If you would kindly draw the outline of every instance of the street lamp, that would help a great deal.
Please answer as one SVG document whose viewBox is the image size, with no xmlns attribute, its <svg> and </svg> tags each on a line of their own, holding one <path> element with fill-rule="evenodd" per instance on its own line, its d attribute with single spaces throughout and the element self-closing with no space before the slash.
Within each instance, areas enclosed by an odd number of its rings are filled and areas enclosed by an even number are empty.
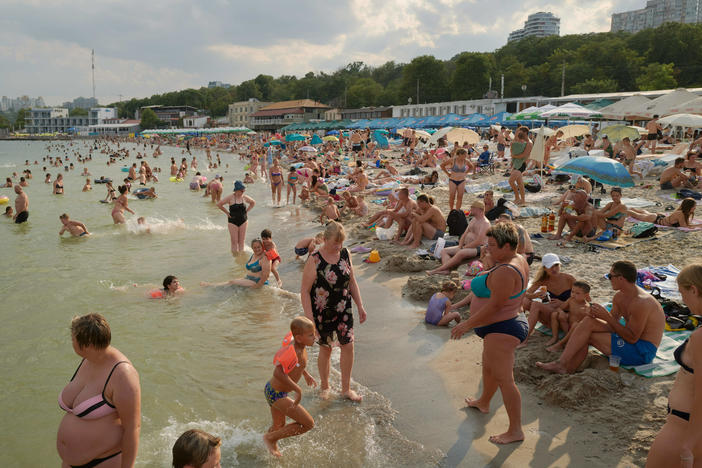
<svg viewBox="0 0 702 468">
<path fill-rule="evenodd" d="M 522 86 L 521 84 L 521 89 L 523 93 L 523 96 L 525 96 L 526 91 L 527 87 L 526 83 L 525 85 L 524 83 Z"/>
</svg>

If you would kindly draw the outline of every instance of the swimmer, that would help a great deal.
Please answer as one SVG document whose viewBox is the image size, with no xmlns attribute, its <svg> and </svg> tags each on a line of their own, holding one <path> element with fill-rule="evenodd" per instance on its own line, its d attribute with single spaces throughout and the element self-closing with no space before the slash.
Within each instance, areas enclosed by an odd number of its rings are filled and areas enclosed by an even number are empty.
<svg viewBox="0 0 702 468">
<path fill-rule="evenodd" d="M 137 220 L 138 229 L 146 233 L 151 233 L 150 226 L 146 224 L 145 219 L 144 217 L 138 217 Z"/>
<path fill-rule="evenodd" d="M 308 318 L 300 315 L 292 320 L 289 333 L 283 343 L 283 347 L 277 352 L 274 359 L 275 369 L 272 377 L 266 384 L 264 390 L 265 397 L 271 411 L 272 424 L 263 437 L 264 444 L 272 455 L 277 457 L 281 456 L 277 446 L 279 440 L 305 433 L 314 427 L 314 419 L 300 403 L 302 396 L 302 390 L 297 383 L 303 375 L 308 386 L 316 387 L 318 382 L 305 370 L 308 359 L 306 347 L 315 345 L 315 324 Z M 294 400 L 287 396 L 289 392 L 293 392 L 297 395 Z M 286 417 L 292 418 L 293 422 L 286 424 Z"/>
<path fill-rule="evenodd" d="M 175 443 L 172 449 L 172 464 L 173 468 L 190 468 L 195 467 L 199 468 L 220 467 L 221 457 L 221 440 L 220 438 L 198 429 L 190 429 L 181 435 Z"/>
<path fill-rule="evenodd" d="M 278 285 L 278 287 L 282 287 L 282 282 L 280 278 L 279 274 L 277 270 L 277 266 L 281 264 L 281 258 L 277 251 L 276 244 L 272 240 L 272 232 L 268 229 L 264 229 L 261 233 L 261 238 L 266 255 L 271 262 L 271 272 L 274 276 Z"/>
<path fill-rule="evenodd" d="M 62 236 L 67 230 L 73 237 L 79 237 L 91 235 L 88 231 L 86 226 L 82 223 L 78 221 L 70 220 L 68 214 L 64 213 L 59 218 L 63 226 L 59 232 L 59 236 Z"/>
<path fill-rule="evenodd" d="M 153 298 L 165 298 L 171 296 L 181 295 L 186 291 L 180 284 L 178 278 L 172 275 L 167 275 L 162 282 L 163 288 L 149 291 L 148 297 Z"/>
<path fill-rule="evenodd" d="M 123 214 L 125 210 L 132 214 L 136 214 L 128 207 L 128 203 L 126 195 L 127 191 L 127 187 L 123 185 L 118 188 L 120 195 L 115 201 L 115 204 L 111 214 L 113 218 L 114 224 L 122 224 L 126 221 Z"/>
<path fill-rule="evenodd" d="M 92 189 L 92 187 L 90 183 L 90 179 L 88 178 L 87 177 L 85 185 L 83 186 L 82 191 L 83 192 L 91 191 Z"/>
<path fill-rule="evenodd" d="M 301 240 L 295 245 L 294 250 L 297 260 L 304 255 L 308 255 L 314 252 L 323 244 L 324 240 L 324 233 L 320 232 L 314 237 L 305 238 Z"/>
<path fill-rule="evenodd" d="M 9 206 L 5 208 L 4 216 L 8 218 L 12 218 L 14 213 L 12 207 Z"/>
</svg>

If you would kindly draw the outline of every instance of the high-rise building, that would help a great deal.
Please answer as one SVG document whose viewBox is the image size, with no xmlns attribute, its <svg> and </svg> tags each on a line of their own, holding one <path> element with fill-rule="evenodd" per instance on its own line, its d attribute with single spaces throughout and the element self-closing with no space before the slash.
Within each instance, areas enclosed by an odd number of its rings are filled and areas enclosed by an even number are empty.
<svg viewBox="0 0 702 468">
<path fill-rule="evenodd" d="M 544 37 L 554 35 L 559 35 L 560 29 L 560 18 L 556 17 L 550 12 L 538 12 L 529 15 L 522 29 L 515 30 L 510 33 L 508 38 L 508 42 L 516 41 L 528 37 Z"/>
<path fill-rule="evenodd" d="M 648 0 L 644 8 L 613 14 L 611 18 L 611 32 L 625 31 L 634 33 L 644 29 L 657 27 L 667 22 L 686 23 L 702 23 L 702 0 Z"/>
</svg>

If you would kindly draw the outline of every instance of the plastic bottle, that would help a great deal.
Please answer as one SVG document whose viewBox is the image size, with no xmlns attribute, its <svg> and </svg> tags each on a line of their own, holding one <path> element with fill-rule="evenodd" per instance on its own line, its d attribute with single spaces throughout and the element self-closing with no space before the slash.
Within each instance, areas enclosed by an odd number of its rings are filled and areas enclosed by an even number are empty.
<svg viewBox="0 0 702 468">
<path fill-rule="evenodd" d="M 547 228 L 549 232 L 554 231 L 555 227 L 555 214 L 552 210 L 548 216 L 548 226 Z"/>
<path fill-rule="evenodd" d="M 541 218 L 541 232 L 544 233 L 548 231 L 548 227 L 549 217 L 547 214 L 544 214 Z"/>
</svg>

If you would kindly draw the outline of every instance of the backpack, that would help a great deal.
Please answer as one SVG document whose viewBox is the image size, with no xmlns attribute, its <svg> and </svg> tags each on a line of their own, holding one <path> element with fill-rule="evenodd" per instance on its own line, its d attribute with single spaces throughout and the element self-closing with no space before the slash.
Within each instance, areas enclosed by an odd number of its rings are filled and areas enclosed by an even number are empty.
<svg viewBox="0 0 702 468">
<path fill-rule="evenodd" d="M 450 236 L 461 236 L 465 231 L 468 225 L 467 219 L 464 212 L 460 210 L 453 209 L 450 212 L 446 220 Z"/>
<path fill-rule="evenodd" d="M 639 222 L 632 226 L 630 230 L 633 238 L 645 238 L 652 237 L 656 233 L 658 229 L 653 223 L 645 222 Z"/>
</svg>

